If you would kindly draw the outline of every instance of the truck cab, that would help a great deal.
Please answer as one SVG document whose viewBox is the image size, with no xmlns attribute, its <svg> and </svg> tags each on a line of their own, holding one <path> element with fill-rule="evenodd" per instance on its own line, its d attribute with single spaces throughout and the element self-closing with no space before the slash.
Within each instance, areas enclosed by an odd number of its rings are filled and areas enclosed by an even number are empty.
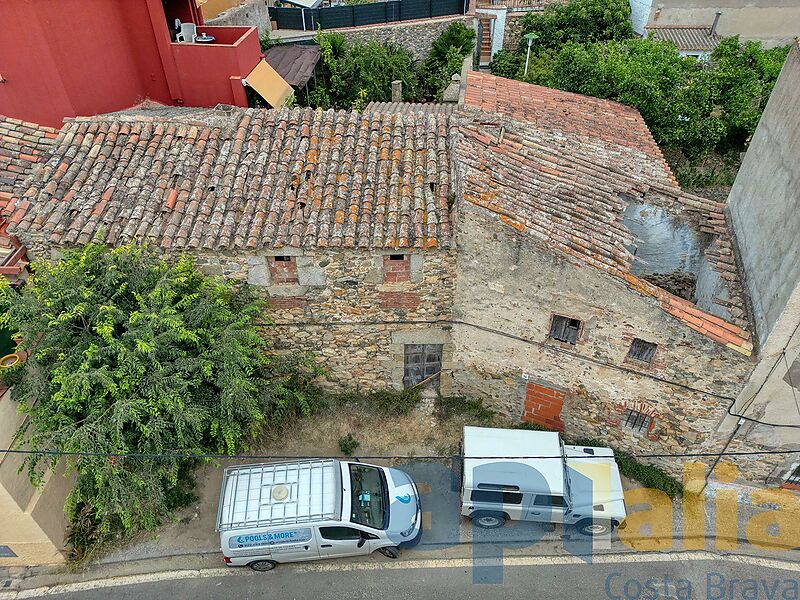
<svg viewBox="0 0 800 600">
<path fill-rule="evenodd" d="M 535 521 L 573 525 L 584 535 L 605 535 L 623 523 L 626 515 L 621 479 L 612 449 L 565 445 L 556 432 L 474 427 L 465 427 L 463 440 L 462 515 L 471 519 L 475 525 L 485 528 L 499 528 L 509 520 Z"/>
</svg>

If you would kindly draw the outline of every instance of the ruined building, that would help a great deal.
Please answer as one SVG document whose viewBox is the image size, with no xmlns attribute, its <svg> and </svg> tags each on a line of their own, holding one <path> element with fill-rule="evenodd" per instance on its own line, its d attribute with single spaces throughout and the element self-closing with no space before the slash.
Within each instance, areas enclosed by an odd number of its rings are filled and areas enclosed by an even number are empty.
<svg viewBox="0 0 800 600">
<path fill-rule="evenodd" d="M 444 394 L 482 397 L 505 415 L 567 431 L 570 437 L 600 437 L 624 449 L 658 452 L 720 449 L 715 431 L 753 368 L 753 330 L 724 205 L 682 192 L 638 112 L 620 104 L 469 72 L 463 101 L 456 109 L 389 105 L 365 112 L 293 110 L 142 108 L 66 122 L 46 157 L 15 188 L 6 211 L 10 229 L 37 259 L 50 259 L 64 249 L 96 240 L 109 244 L 149 243 L 168 255 L 191 253 L 205 270 L 256 286 L 270 299 L 274 336 L 281 347 L 314 350 L 327 368 L 330 385 L 341 388 L 402 388 L 427 380 Z M 766 467 L 754 464 L 752 478 Z"/>
</svg>

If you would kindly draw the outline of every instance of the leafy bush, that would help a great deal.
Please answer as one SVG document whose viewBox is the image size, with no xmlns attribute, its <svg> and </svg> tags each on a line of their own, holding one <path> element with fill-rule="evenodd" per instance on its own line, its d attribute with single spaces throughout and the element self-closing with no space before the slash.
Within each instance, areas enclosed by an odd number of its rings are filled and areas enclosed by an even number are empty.
<svg viewBox="0 0 800 600">
<path fill-rule="evenodd" d="M 419 99 L 419 88 L 417 74 L 411 52 L 395 44 L 382 44 L 376 41 L 360 42 L 348 42 L 340 33 L 325 33 L 321 31 L 316 35 L 321 50 L 322 76 L 310 94 L 309 104 L 325 108 L 350 108 L 364 105 L 373 101 L 388 101 L 391 97 L 391 82 L 399 79 L 403 84 L 403 99 L 408 100 Z"/>
<path fill-rule="evenodd" d="M 464 59 L 473 52 L 475 41 L 475 33 L 473 29 L 466 27 L 462 22 L 451 23 L 434 41 L 431 50 L 420 68 L 419 78 L 421 83 L 423 94 L 428 99 L 441 101 L 443 92 L 452 80 L 453 75 L 460 73 Z"/>
<path fill-rule="evenodd" d="M 338 446 L 341 452 L 346 456 L 352 456 L 356 449 L 360 446 L 360 442 L 351 434 L 353 433 L 349 433 L 345 436 L 340 436 L 338 439 Z"/>
<path fill-rule="evenodd" d="M 497 76 L 514 79 L 519 78 L 521 79 L 522 71 L 524 67 L 524 58 L 517 54 L 504 49 L 500 49 L 494 56 L 489 66 L 491 73 Z"/>
<path fill-rule="evenodd" d="M 490 425 L 494 419 L 495 415 L 494 412 L 484 405 L 482 400 L 457 396 L 438 396 L 435 403 L 436 415 L 439 420 L 448 420 L 457 417 L 463 417 L 468 424 L 483 425 Z"/>
<path fill-rule="evenodd" d="M 26 363 L 7 376 L 16 380 L 14 397 L 27 417 L 18 431 L 18 439 L 30 447 L 67 452 L 91 452 L 97 455 L 68 457 L 68 464 L 78 476 L 66 503 L 72 539 L 84 546 L 107 538 L 114 533 L 155 527 L 172 508 L 189 500 L 190 473 L 196 461 L 142 456 L 110 457 L 102 455 L 131 453 L 232 454 L 241 451 L 264 424 L 312 412 L 316 398 L 312 382 L 319 371 L 307 357 L 279 358 L 271 353 L 255 322 L 262 319 L 260 302 L 225 282 L 202 275 L 188 257 L 169 265 L 149 249 L 130 245 L 111 250 L 94 244 L 66 253 L 59 262 L 34 264 L 32 277 L 21 293 L 1 288 L 10 306 L 3 320 L 22 336 L 21 347 L 31 352 Z M 24 464 L 32 481 L 39 484 L 46 470 L 55 466 L 58 456 L 30 454 Z"/>
</svg>

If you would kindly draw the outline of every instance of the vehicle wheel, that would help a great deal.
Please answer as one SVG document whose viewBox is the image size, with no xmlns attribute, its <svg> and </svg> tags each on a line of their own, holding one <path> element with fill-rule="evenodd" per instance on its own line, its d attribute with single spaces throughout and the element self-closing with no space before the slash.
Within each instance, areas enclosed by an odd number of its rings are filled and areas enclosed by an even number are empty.
<svg viewBox="0 0 800 600">
<path fill-rule="evenodd" d="M 607 521 L 594 521 L 587 519 L 577 523 L 576 527 L 581 534 L 588 536 L 600 536 L 609 534 L 613 529 L 612 523 Z"/>
<path fill-rule="evenodd" d="M 478 526 L 485 529 L 493 529 L 503 527 L 506 521 L 505 516 L 499 513 L 479 513 L 472 516 L 473 523 Z"/>
<path fill-rule="evenodd" d="M 394 546 L 390 546 L 384 547 L 378 549 L 379 552 L 385 556 L 392 559 L 397 559 L 400 553 L 398 548 Z"/>
<path fill-rule="evenodd" d="M 277 565 L 276 561 L 268 560 L 257 560 L 259 561 L 254 561 L 248 564 L 249 567 L 255 571 L 264 572 L 273 570 Z"/>
</svg>

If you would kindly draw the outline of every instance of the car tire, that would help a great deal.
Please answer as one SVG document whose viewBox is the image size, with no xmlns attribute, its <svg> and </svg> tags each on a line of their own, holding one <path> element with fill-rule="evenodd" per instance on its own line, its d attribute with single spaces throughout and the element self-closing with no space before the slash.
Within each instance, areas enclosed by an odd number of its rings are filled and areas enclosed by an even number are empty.
<svg viewBox="0 0 800 600">
<path fill-rule="evenodd" d="M 580 534 L 593 537 L 607 535 L 613 531 L 614 527 L 613 523 L 609 521 L 585 519 L 576 523 L 576 528 Z"/>
<path fill-rule="evenodd" d="M 277 565 L 276 561 L 268 560 L 260 560 L 249 563 L 247 566 L 251 568 L 252 570 L 260 572 L 265 572 L 273 570 Z"/>
<path fill-rule="evenodd" d="M 477 526 L 486 529 L 494 529 L 503 527 L 507 519 L 502 513 L 478 513 L 471 516 L 471 518 L 473 523 Z"/>
<path fill-rule="evenodd" d="M 399 549 L 395 546 L 390 546 L 386 547 L 378 548 L 378 552 L 391 559 L 396 559 L 399 557 L 400 553 Z"/>
</svg>

